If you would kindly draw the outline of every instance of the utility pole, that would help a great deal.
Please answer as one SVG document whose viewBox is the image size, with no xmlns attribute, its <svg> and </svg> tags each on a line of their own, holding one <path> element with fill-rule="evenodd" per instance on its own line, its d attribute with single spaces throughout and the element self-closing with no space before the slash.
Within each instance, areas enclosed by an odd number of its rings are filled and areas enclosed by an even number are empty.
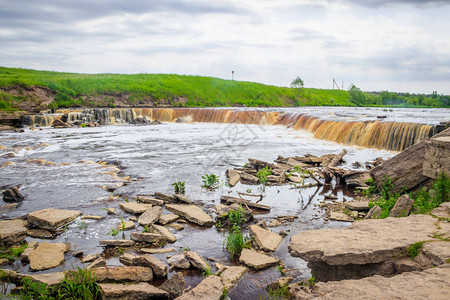
<svg viewBox="0 0 450 300">
<path fill-rule="evenodd" d="M 338 84 L 336 82 L 334 78 L 333 79 L 333 88 L 334 90 L 335 85 L 337 89 L 340 90 L 340 88 Z"/>
<path fill-rule="evenodd" d="M 234 70 L 232 70 L 232 80 L 234 80 Z"/>
</svg>

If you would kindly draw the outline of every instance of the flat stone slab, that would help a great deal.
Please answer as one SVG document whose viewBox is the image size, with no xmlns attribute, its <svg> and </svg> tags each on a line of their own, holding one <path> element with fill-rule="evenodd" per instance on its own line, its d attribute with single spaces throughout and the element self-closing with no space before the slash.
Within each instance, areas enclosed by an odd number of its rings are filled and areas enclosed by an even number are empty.
<svg viewBox="0 0 450 300">
<path fill-rule="evenodd" d="M 54 272 L 56 273 L 51 273 L 32 275 L 30 276 L 32 279 L 34 281 L 46 284 L 49 286 L 54 286 L 61 282 L 64 278 L 64 273 L 62 272 Z"/>
<path fill-rule="evenodd" d="M 180 296 L 175 300 L 218 300 L 221 298 L 223 291 L 223 284 L 221 278 L 215 275 L 211 275 L 206 278 L 199 284 L 194 288 L 187 293 Z"/>
<path fill-rule="evenodd" d="M 125 211 L 132 214 L 140 214 L 144 213 L 147 209 L 151 208 L 153 206 L 150 204 L 142 204 L 135 202 L 129 202 L 127 203 L 120 203 L 120 208 Z"/>
<path fill-rule="evenodd" d="M 145 196 L 137 196 L 136 200 L 139 202 L 140 202 L 153 205 L 160 206 L 164 205 L 164 201 L 159 199 L 154 198 Z"/>
<path fill-rule="evenodd" d="M 22 220 L 6 220 L 4 221 L 0 221 L 0 245 L 5 245 L 14 244 L 24 239 L 27 234 L 26 221 Z"/>
<path fill-rule="evenodd" d="M 132 232 L 130 236 L 131 240 L 137 242 L 142 242 L 149 243 L 156 242 L 165 241 L 165 237 L 163 235 L 154 233 L 144 233 Z"/>
<path fill-rule="evenodd" d="M 166 227 L 154 224 L 153 223 L 152 228 L 155 233 L 158 233 L 164 236 L 168 242 L 173 243 L 177 241 L 177 239 Z"/>
<path fill-rule="evenodd" d="M 192 251 L 188 251 L 185 255 L 186 258 L 194 268 L 196 268 L 200 270 L 203 270 L 208 268 L 208 265 L 200 255 L 196 252 Z"/>
<path fill-rule="evenodd" d="M 267 251 L 275 251 L 278 247 L 282 241 L 282 237 L 279 235 L 275 233 L 256 225 L 250 225 L 249 230 L 251 237 L 253 237 L 256 243 L 260 249 Z"/>
<path fill-rule="evenodd" d="M 444 202 L 438 207 L 432 210 L 431 214 L 441 218 L 450 218 L 450 202 Z"/>
<path fill-rule="evenodd" d="M 227 177 L 229 185 L 233 187 L 234 186 L 238 183 L 240 179 L 240 173 L 234 170 L 230 169 L 228 170 L 227 171 Z"/>
<path fill-rule="evenodd" d="M 354 218 L 348 215 L 341 212 L 330 211 L 330 220 L 340 221 L 347 222 L 353 222 L 354 220 Z"/>
<path fill-rule="evenodd" d="M 224 268 L 226 268 L 220 275 L 221 278 L 225 288 L 228 290 L 235 286 L 235 285 L 238 281 L 245 273 L 248 269 L 246 267 L 236 266 L 231 266 L 227 267 Z"/>
<path fill-rule="evenodd" d="M 344 202 L 344 206 L 348 209 L 350 210 L 365 211 L 369 211 L 369 201 L 351 201 L 347 202 Z"/>
<path fill-rule="evenodd" d="M 213 221 L 211 217 L 207 214 L 199 207 L 195 205 L 172 204 L 167 204 L 166 209 L 176 214 L 185 218 L 191 222 L 203 226 L 207 226 L 212 225 Z"/>
<path fill-rule="evenodd" d="M 289 246 L 289 251 L 292 256 L 299 257 L 307 261 L 321 261 L 331 265 L 362 264 L 378 263 L 390 260 L 405 253 L 405 248 L 414 243 L 429 240 L 433 233 L 438 231 L 436 224 L 438 220 L 428 215 L 412 215 L 408 217 L 402 218 L 373 219 L 354 222 L 350 227 L 343 229 L 332 229 L 312 230 L 298 233 L 292 236 Z"/>
<path fill-rule="evenodd" d="M 151 254 L 155 254 L 168 253 L 173 252 L 176 250 L 173 248 L 140 248 L 140 252 L 141 251 L 145 253 Z"/>
<path fill-rule="evenodd" d="M 143 226 L 149 226 L 156 222 L 159 218 L 162 212 L 162 207 L 160 206 L 155 206 L 153 207 L 152 207 L 143 212 L 141 216 L 138 219 L 138 223 Z"/>
<path fill-rule="evenodd" d="M 279 262 L 278 260 L 273 257 L 266 255 L 260 253 L 253 250 L 247 249 L 243 249 L 240 256 L 239 261 L 244 264 L 248 266 L 257 270 L 259 270 L 267 268 Z"/>
<path fill-rule="evenodd" d="M 70 210 L 58 209 L 45 209 L 37 211 L 28 214 L 28 223 L 37 227 L 53 231 L 62 226 L 72 221 L 76 218 L 82 214 L 81 211 Z"/>
<path fill-rule="evenodd" d="M 105 267 L 95 268 L 95 275 L 98 282 L 112 281 L 117 282 L 130 282 L 153 281 L 153 273 L 151 267 L 129 266 L 124 266 L 122 267 Z"/>
<path fill-rule="evenodd" d="M 374 299 L 426 299 L 443 300 L 450 299 L 450 265 L 448 264 L 442 266 L 425 270 L 421 272 L 416 271 L 403 273 L 392 277 L 385 277 L 377 275 L 357 280 L 348 280 L 324 282 L 320 282 L 314 285 L 314 289 L 308 293 L 303 290 L 298 284 L 292 284 L 293 289 L 290 289 L 294 299 Z"/>
<path fill-rule="evenodd" d="M 159 223 L 163 225 L 165 225 L 176 221 L 181 217 L 176 214 L 163 214 L 165 215 L 160 215 L 158 222 Z"/>
<path fill-rule="evenodd" d="M 99 243 L 100 245 L 107 246 L 132 246 L 136 243 L 134 241 L 130 240 L 100 240 Z"/>
<path fill-rule="evenodd" d="M 135 255 L 128 253 L 124 253 L 119 259 L 122 264 L 130 266 L 141 266 L 148 267 L 152 268 L 154 275 L 160 277 L 166 277 L 168 270 L 168 266 L 154 256 L 147 254 L 140 256 Z"/>
<path fill-rule="evenodd" d="M 102 220 L 106 218 L 104 216 L 92 215 L 83 215 L 82 214 L 81 219 L 87 219 L 98 220 Z"/>
<path fill-rule="evenodd" d="M 232 196 L 221 196 L 221 201 L 225 201 L 227 204 L 231 204 L 235 203 L 243 205 L 244 207 L 247 206 L 250 208 L 252 208 L 262 210 L 271 210 L 271 208 L 270 206 L 257 203 L 251 202 L 247 200 L 244 200 L 240 198 L 230 197 Z"/>
<path fill-rule="evenodd" d="M 39 228 L 37 229 L 28 229 L 27 231 L 27 235 L 36 238 L 52 238 L 53 235 L 52 234 L 50 231 L 43 229 L 39 229 Z"/>
<path fill-rule="evenodd" d="M 105 299 L 169 299 L 169 293 L 165 291 L 151 285 L 147 283 L 142 282 L 137 284 L 124 284 L 104 283 L 100 284 Z"/>
<path fill-rule="evenodd" d="M 69 250 L 69 245 L 62 243 L 53 243 L 43 242 L 38 245 L 31 253 L 28 257 L 30 261 L 30 267 L 32 270 L 39 271 L 49 269 L 58 266 L 65 262 L 64 253 Z"/>
</svg>

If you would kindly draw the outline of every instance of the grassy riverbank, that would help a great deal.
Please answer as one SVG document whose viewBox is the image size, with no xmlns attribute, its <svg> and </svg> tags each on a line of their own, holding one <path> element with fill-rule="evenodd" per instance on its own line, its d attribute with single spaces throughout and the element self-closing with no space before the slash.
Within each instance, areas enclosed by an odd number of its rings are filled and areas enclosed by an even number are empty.
<svg viewBox="0 0 450 300">
<path fill-rule="evenodd" d="M 307 88 L 297 89 L 273 86 L 250 82 L 237 81 L 208 77 L 167 74 L 138 74 L 134 75 L 120 74 L 85 74 L 54 72 L 0 67 L 0 110 L 9 110 L 20 109 L 31 110 L 62 107 L 114 107 L 137 106 L 181 106 L 194 107 L 247 106 L 251 107 L 260 106 L 355 106 L 349 99 L 349 92 L 340 90 L 334 90 Z"/>
</svg>

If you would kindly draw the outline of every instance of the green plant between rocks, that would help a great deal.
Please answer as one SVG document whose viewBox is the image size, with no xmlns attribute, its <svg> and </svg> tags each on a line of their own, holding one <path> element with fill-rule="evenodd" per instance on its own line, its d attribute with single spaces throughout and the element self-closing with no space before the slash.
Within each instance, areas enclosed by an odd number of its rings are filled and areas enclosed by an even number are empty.
<svg viewBox="0 0 450 300">
<path fill-rule="evenodd" d="M 245 211 L 241 205 L 238 206 L 240 207 L 236 210 L 230 210 L 228 213 L 228 218 L 230 222 L 233 226 L 241 226 L 245 221 Z"/>
<path fill-rule="evenodd" d="M 52 289 L 48 288 L 47 284 L 42 283 L 33 281 L 30 277 L 26 277 L 21 280 L 21 283 L 23 287 L 20 291 L 20 299 L 25 300 L 49 300 L 58 299 L 54 297 L 53 298 L 52 294 L 54 291 Z"/>
<path fill-rule="evenodd" d="M 17 257 L 21 255 L 23 252 L 28 246 L 29 245 L 25 242 L 24 242 L 20 244 L 20 245 L 8 248 L 1 248 L 0 251 L 0 258 L 11 260 L 13 260 Z"/>
<path fill-rule="evenodd" d="M 57 291 L 58 299 L 79 299 L 88 300 L 100 298 L 101 290 L 99 285 L 96 281 L 94 269 L 83 269 L 77 266 L 76 270 L 66 273 L 65 277 L 61 283 L 57 287 Z"/>
<path fill-rule="evenodd" d="M 259 183 L 264 184 L 268 183 L 267 182 L 267 177 L 272 174 L 272 169 L 267 167 L 265 167 L 257 171 L 256 176 L 257 178 L 258 176 Z"/>
<path fill-rule="evenodd" d="M 234 257 L 240 254 L 243 248 L 250 248 L 250 241 L 248 237 L 243 235 L 239 226 L 233 226 L 231 230 L 226 236 L 224 242 L 224 250 L 232 257 Z"/>
<path fill-rule="evenodd" d="M 422 251 L 423 247 L 423 244 L 427 241 L 421 241 L 423 242 L 419 242 L 412 244 L 406 248 L 406 255 L 413 259 Z"/>
<path fill-rule="evenodd" d="M 211 265 L 210 267 L 207 263 L 206 265 L 207 267 L 203 269 L 202 270 L 202 275 L 203 277 L 207 277 L 213 274 L 211 270 Z"/>
<path fill-rule="evenodd" d="M 175 193 L 178 194 L 184 194 L 185 192 L 185 182 L 178 181 L 174 183 L 172 183 L 172 186 L 174 186 Z"/>
<path fill-rule="evenodd" d="M 202 181 L 203 185 L 202 186 L 208 189 L 213 189 L 217 188 L 218 182 L 219 184 L 219 179 L 217 175 L 213 174 L 205 174 L 205 176 L 202 176 Z"/>
</svg>

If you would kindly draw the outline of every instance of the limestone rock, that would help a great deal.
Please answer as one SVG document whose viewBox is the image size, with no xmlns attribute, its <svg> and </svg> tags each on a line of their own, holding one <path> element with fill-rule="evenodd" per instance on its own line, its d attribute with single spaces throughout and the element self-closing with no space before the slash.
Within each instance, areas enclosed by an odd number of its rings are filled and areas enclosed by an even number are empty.
<svg viewBox="0 0 450 300">
<path fill-rule="evenodd" d="M 164 201 L 164 203 L 170 203 L 175 201 L 176 200 L 175 197 L 170 195 L 159 192 L 155 192 L 154 197 L 158 199 L 160 199 Z"/>
<path fill-rule="evenodd" d="M 343 221 L 348 222 L 352 222 L 354 221 L 353 217 L 350 216 L 341 212 L 330 211 L 330 220 Z"/>
<path fill-rule="evenodd" d="M 412 215 L 405 218 L 372 219 L 355 222 L 349 227 L 344 229 L 333 229 L 313 230 L 301 232 L 292 236 L 289 246 L 289 251 L 292 256 L 297 256 L 308 261 L 323 261 L 330 265 L 363 264 L 380 263 L 402 255 L 406 247 L 417 242 L 428 240 L 433 233 L 437 231 L 436 221 L 432 216 L 426 215 Z"/>
<path fill-rule="evenodd" d="M 175 299 L 178 300 L 218 300 L 221 298 L 223 290 L 223 284 L 219 276 L 211 275 L 206 278 L 199 284 L 194 288 L 187 293 Z"/>
<path fill-rule="evenodd" d="M 363 211 L 369 211 L 369 201 L 351 201 L 347 202 L 344 202 L 344 206 L 348 209 L 350 210 Z"/>
<path fill-rule="evenodd" d="M 87 219 L 98 220 L 102 220 L 106 218 L 102 216 L 92 215 L 83 215 L 82 214 L 81 219 Z"/>
<path fill-rule="evenodd" d="M 10 220 L 0 221 L 0 245 L 5 245 L 14 244 L 24 239 L 27 235 L 26 222 L 22 220 L 17 219 L 15 220 Z"/>
<path fill-rule="evenodd" d="M 155 254 L 168 253 L 173 252 L 176 250 L 173 248 L 140 248 L 140 252 L 141 251 L 145 253 L 151 254 Z"/>
<path fill-rule="evenodd" d="M 203 226 L 207 226 L 212 225 L 213 221 L 211 217 L 202 210 L 202 209 L 195 205 L 168 204 L 167 203 L 166 208 L 166 209 L 180 216 L 181 216 L 194 223 Z"/>
<path fill-rule="evenodd" d="M 250 225 L 249 230 L 251 237 L 253 237 L 258 247 L 263 250 L 268 251 L 275 251 L 278 247 L 282 240 L 282 237 L 279 235 L 256 225 Z"/>
<path fill-rule="evenodd" d="M 245 172 L 241 172 L 240 177 L 243 181 L 246 181 L 252 183 L 258 183 L 259 180 L 258 177 L 252 175 Z"/>
<path fill-rule="evenodd" d="M 273 220 L 269 223 L 269 227 L 277 227 L 282 225 L 282 224 L 279 220 L 275 219 Z"/>
<path fill-rule="evenodd" d="M 382 208 L 376 205 L 370 209 L 365 218 L 366 219 L 375 219 L 379 217 L 382 211 Z"/>
<path fill-rule="evenodd" d="M 116 209 L 114 208 L 108 208 L 107 210 L 107 214 L 110 215 L 114 215 L 116 213 Z"/>
<path fill-rule="evenodd" d="M 48 285 L 49 286 L 54 286 L 60 283 L 64 278 L 64 273 L 62 272 L 56 272 L 54 273 L 49 273 L 33 275 L 28 275 L 33 281 L 43 283 Z"/>
<path fill-rule="evenodd" d="M 130 236 L 131 240 L 137 242 L 142 242 L 149 243 L 156 242 L 165 241 L 165 237 L 160 234 L 152 233 L 144 233 L 132 232 Z"/>
<path fill-rule="evenodd" d="M 187 198 L 184 194 L 174 194 L 174 197 L 178 200 L 185 203 L 186 204 L 193 204 L 193 202 Z"/>
<path fill-rule="evenodd" d="M 134 222 L 132 221 L 125 221 L 122 223 L 121 221 L 118 225 L 118 229 L 121 230 L 119 229 L 129 230 L 134 229 L 136 226 Z"/>
<path fill-rule="evenodd" d="M 181 296 L 183 292 L 186 288 L 186 284 L 184 278 L 183 273 L 179 272 L 177 272 L 169 279 L 164 282 L 159 288 L 168 292 L 170 296 L 170 299 L 174 299 L 177 297 Z"/>
<path fill-rule="evenodd" d="M 229 169 L 226 173 L 229 185 L 233 187 L 234 186 L 238 183 L 240 179 L 240 175 L 239 172 L 235 171 L 236 170 Z"/>
<path fill-rule="evenodd" d="M 100 284 L 103 294 L 104 299 L 164 299 L 169 299 L 169 293 L 165 291 L 151 285 L 145 282 L 141 282 L 137 284 L 124 284 L 104 283 Z"/>
<path fill-rule="evenodd" d="M 95 260 L 100 257 L 100 255 L 98 252 L 97 254 L 93 254 L 84 256 L 82 259 L 82 263 L 86 263 L 91 262 Z"/>
<path fill-rule="evenodd" d="M 426 145 L 423 162 L 423 170 L 422 174 L 430 178 L 434 179 L 438 178 L 441 172 L 446 172 L 449 176 L 450 164 L 450 136 L 444 136 L 440 137 L 435 137 L 431 138 L 429 143 Z"/>
<path fill-rule="evenodd" d="M 270 283 L 266 288 L 267 291 L 273 291 L 288 285 L 294 278 L 292 277 L 281 277 Z"/>
<path fill-rule="evenodd" d="M 24 197 L 20 192 L 17 186 L 9 189 L 3 192 L 3 200 L 6 202 L 14 202 L 18 203 L 22 201 L 23 201 Z"/>
<path fill-rule="evenodd" d="M 153 205 L 160 206 L 164 205 L 164 201 L 159 199 L 143 196 L 139 196 L 135 199 L 139 202 L 140 202 Z"/>
<path fill-rule="evenodd" d="M 134 241 L 130 240 L 100 240 L 99 243 L 100 245 L 109 246 L 114 246 L 123 247 L 132 246 L 136 243 Z"/>
<path fill-rule="evenodd" d="M 85 268 L 89 269 L 93 269 L 102 267 L 106 267 L 106 260 L 104 258 L 100 257 L 99 257 L 91 263 Z"/>
<path fill-rule="evenodd" d="M 28 223 L 37 227 L 45 229 L 52 231 L 56 230 L 57 228 L 66 224 L 72 221 L 76 218 L 82 214 L 81 211 L 70 210 L 60 209 L 45 209 L 37 211 L 28 214 Z"/>
<path fill-rule="evenodd" d="M 120 208 L 127 212 L 134 214 L 140 214 L 144 213 L 147 209 L 151 208 L 153 206 L 150 204 L 142 204 L 134 202 L 129 202 L 127 203 L 120 203 Z"/>
<path fill-rule="evenodd" d="M 185 254 L 186 259 L 190 262 L 190 263 L 193 267 L 198 269 L 203 270 L 208 268 L 208 265 L 203 259 L 197 252 L 189 251 Z"/>
<path fill-rule="evenodd" d="M 191 264 L 189 262 L 185 257 L 185 255 L 181 254 L 177 255 L 175 255 L 168 259 L 167 262 L 170 265 L 176 268 L 182 269 L 186 269 L 190 268 Z"/>
<path fill-rule="evenodd" d="M 410 198 L 407 194 L 406 194 L 399 197 L 394 206 L 390 212 L 389 217 L 403 217 L 408 216 L 411 209 L 414 203 L 414 200 Z"/>
<path fill-rule="evenodd" d="M 29 261 L 29 256 L 32 252 L 38 245 L 38 243 L 33 241 L 30 241 L 28 244 L 27 248 L 22 252 L 21 256 L 21 260 L 24 261 Z"/>
<path fill-rule="evenodd" d="M 445 265 L 420 272 L 416 271 L 403 273 L 392 277 L 384 277 L 378 275 L 357 280 L 345 280 L 334 282 L 320 282 L 315 285 L 313 290 L 306 291 L 299 285 L 295 284 L 291 285 L 290 291 L 294 299 L 394 299 L 411 299 L 415 300 L 424 299 L 431 299 L 442 300 L 450 298 L 450 265 Z"/>
<path fill-rule="evenodd" d="M 166 227 L 154 224 L 152 226 L 152 230 L 155 232 L 160 234 L 164 236 L 168 242 L 173 243 L 177 241 L 177 239 Z"/>
<path fill-rule="evenodd" d="M 248 266 L 257 270 L 265 269 L 266 268 L 278 263 L 278 260 L 273 257 L 259 253 L 253 250 L 247 249 L 242 249 L 242 251 L 239 260 L 242 263 Z"/>
<path fill-rule="evenodd" d="M 65 261 L 64 257 L 64 253 L 68 251 L 69 249 L 68 245 L 63 243 L 53 243 L 43 242 L 38 245 L 36 249 L 29 254 L 30 266 L 31 270 L 39 271 L 49 269 L 60 265 Z"/>
<path fill-rule="evenodd" d="M 156 206 L 146 210 L 138 219 L 138 223 L 142 225 L 143 226 L 149 226 L 158 221 L 162 211 L 162 207 L 160 206 Z"/>
<path fill-rule="evenodd" d="M 173 229 L 177 231 L 180 231 L 184 229 L 184 226 L 180 225 L 182 224 L 175 223 L 171 223 L 173 224 L 169 224 L 168 226 Z"/>
<path fill-rule="evenodd" d="M 163 214 L 165 215 L 160 215 L 158 222 L 159 223 L 163 225 L 165 225 L 174 222 L 180 218 L 181 217 L 175 214 Z"/>
<path fill-rule="evenodd" d="M 235 286 L 239 279 L 244 275 L 247 270 L 247 268 L 246 267 L 236 266 L 230 266 L 225 268 L 225 270 L 221 272 L 220 276 L 224 285 L 224 287 L 228 290 Z"/>
<path fill-rule="evenodd" d="M 31 237 L 38 238 L 52 238 L 53 236 L 51 232 L 47 230 L 43 229 L 28 229 L 27 231 L 27 235 Z"/>
<path fill-rule="evenodd" d="M 120 282 L 128 282 L 133 281 L 131 282 L 152 281 L 153 279 L 153 274 L 152 269 L 148 267 L 132 266 L 125 266 L 121 267 L 101 267 L 95 269 L 96 280 L 99 282 L 111 281 Z"/>
<path fill-rule="evenodd" d="M 436 241 L 432 242 L 428 242 L 423 244 L 423 248 L 421 254 L 419 255 L 422 255 L 426 257 L 429 261 L 430 262 L 429 267 L 441 265 L 447 263 L 450 258 L 450 243 L 447 241 Z"/>
<path fill-rule="evenodd" d="M 166 277 L 167 275 L 168 267 L 161 261 L 155 257 L 151 255 L 145 254 L 147 255 L 139 256 L 133 255 L 129 253 L 126 253 L 121 256 L 120 257 L 120 263 L 121 261 L 124 265 L 141 266 L 148 267 L 152 268 L 154 275 L 160 277 Z"/>
<path fill-rule="evenodd" d="M 438 207 L 434 209 L 433 210 L 431 213 L 432 215 L 443 218 L 450 218 L 450 202 L 444 202 Z"/>
</svg>

